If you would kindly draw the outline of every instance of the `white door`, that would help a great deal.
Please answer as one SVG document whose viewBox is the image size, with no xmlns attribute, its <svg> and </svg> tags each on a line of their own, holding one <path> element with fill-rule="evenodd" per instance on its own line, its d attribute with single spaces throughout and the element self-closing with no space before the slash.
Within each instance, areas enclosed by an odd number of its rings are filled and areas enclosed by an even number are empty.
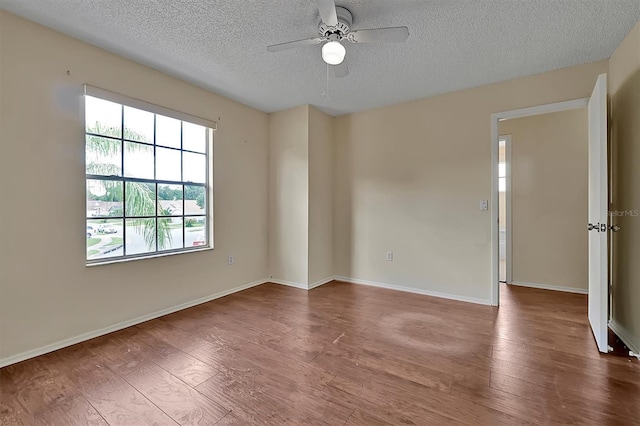
<svg viewBox="0 0 640 426">
<path fill-rule="evenodd" d="M 589 282 L 588 305 L 588 317 L 599 351 L 604 353 L 608 352 L 608 243 L 607 238 L 608 226 L 607 135 L 607 95 L 606 74 L 602 74 L 598 78 L 588 105 L 589 123 L 589 166 L 588 170 L 589 180 Z"/>
</svg>

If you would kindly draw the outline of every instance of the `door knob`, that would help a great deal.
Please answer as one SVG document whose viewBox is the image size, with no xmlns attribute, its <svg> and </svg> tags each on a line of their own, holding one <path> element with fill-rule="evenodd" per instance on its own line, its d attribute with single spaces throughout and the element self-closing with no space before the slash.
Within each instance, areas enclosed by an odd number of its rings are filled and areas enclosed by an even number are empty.
<svg viewBox="0 0 640 426">
<path fill-rule="evenodd" d="M 621 229 L 620 226 L 616 225 L 613 225 L 609 227 L 610 230 L 614 232 L 617 232 Z"/>
</svg>

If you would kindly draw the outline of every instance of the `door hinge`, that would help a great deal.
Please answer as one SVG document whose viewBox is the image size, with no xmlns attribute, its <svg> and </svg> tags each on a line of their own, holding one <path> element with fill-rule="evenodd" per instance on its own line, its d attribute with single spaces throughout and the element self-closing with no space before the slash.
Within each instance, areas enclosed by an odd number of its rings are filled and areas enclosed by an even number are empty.
<svg viewBox="0 0 640 426">
<path fill-rule="evenodd" d="M 594 224 L 589 223 L 588 225 L 588 229 L 589 231 L 606 232 L 607 230 L 607 225 L 598 223 Z"/>
</svg>

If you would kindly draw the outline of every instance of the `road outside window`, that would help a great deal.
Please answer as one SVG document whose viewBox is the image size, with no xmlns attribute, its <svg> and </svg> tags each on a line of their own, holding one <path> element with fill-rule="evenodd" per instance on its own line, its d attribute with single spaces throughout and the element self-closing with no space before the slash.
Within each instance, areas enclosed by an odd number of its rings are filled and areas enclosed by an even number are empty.
<svg viewBox="0 0 640 426">
<path fill-rule="evenodd" d="M 127 258 L 145 257 L 172 252 L 185 251 L 210 247 L 209 182 L 209 158 L 213 132 L 208 127 L 87 95 L 85 100 L 86 178 L 86 259 L 88 264 Z"/>
</svg>

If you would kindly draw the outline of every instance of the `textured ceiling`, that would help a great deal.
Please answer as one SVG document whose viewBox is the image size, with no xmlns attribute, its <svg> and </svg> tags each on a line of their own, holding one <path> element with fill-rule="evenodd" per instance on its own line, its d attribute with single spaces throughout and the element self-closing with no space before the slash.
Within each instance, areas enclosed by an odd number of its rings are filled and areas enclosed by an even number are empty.
<svg viewBox="0 0 640 426">
<path fill-rule="evenodd" d="M 318 45 L 276 53 L 266 52 L 266 45 L 316 36 L 319 17 L 313 0 L 0 0 L 0 6 L 6 10 L 267 112 L 271 112 L 303 104 L 312 104 L 329 113 L 338 115 L 608 58 L 640 17 L 640 0 L 337 0 L 337 4 L 349 8 L 354 16 L 353 29 L 407 25 L 411 34 L 404 44 L 372 45 L 346 44 L 350 75 L 341 79 L 329 78 Z"/>
</svg>

